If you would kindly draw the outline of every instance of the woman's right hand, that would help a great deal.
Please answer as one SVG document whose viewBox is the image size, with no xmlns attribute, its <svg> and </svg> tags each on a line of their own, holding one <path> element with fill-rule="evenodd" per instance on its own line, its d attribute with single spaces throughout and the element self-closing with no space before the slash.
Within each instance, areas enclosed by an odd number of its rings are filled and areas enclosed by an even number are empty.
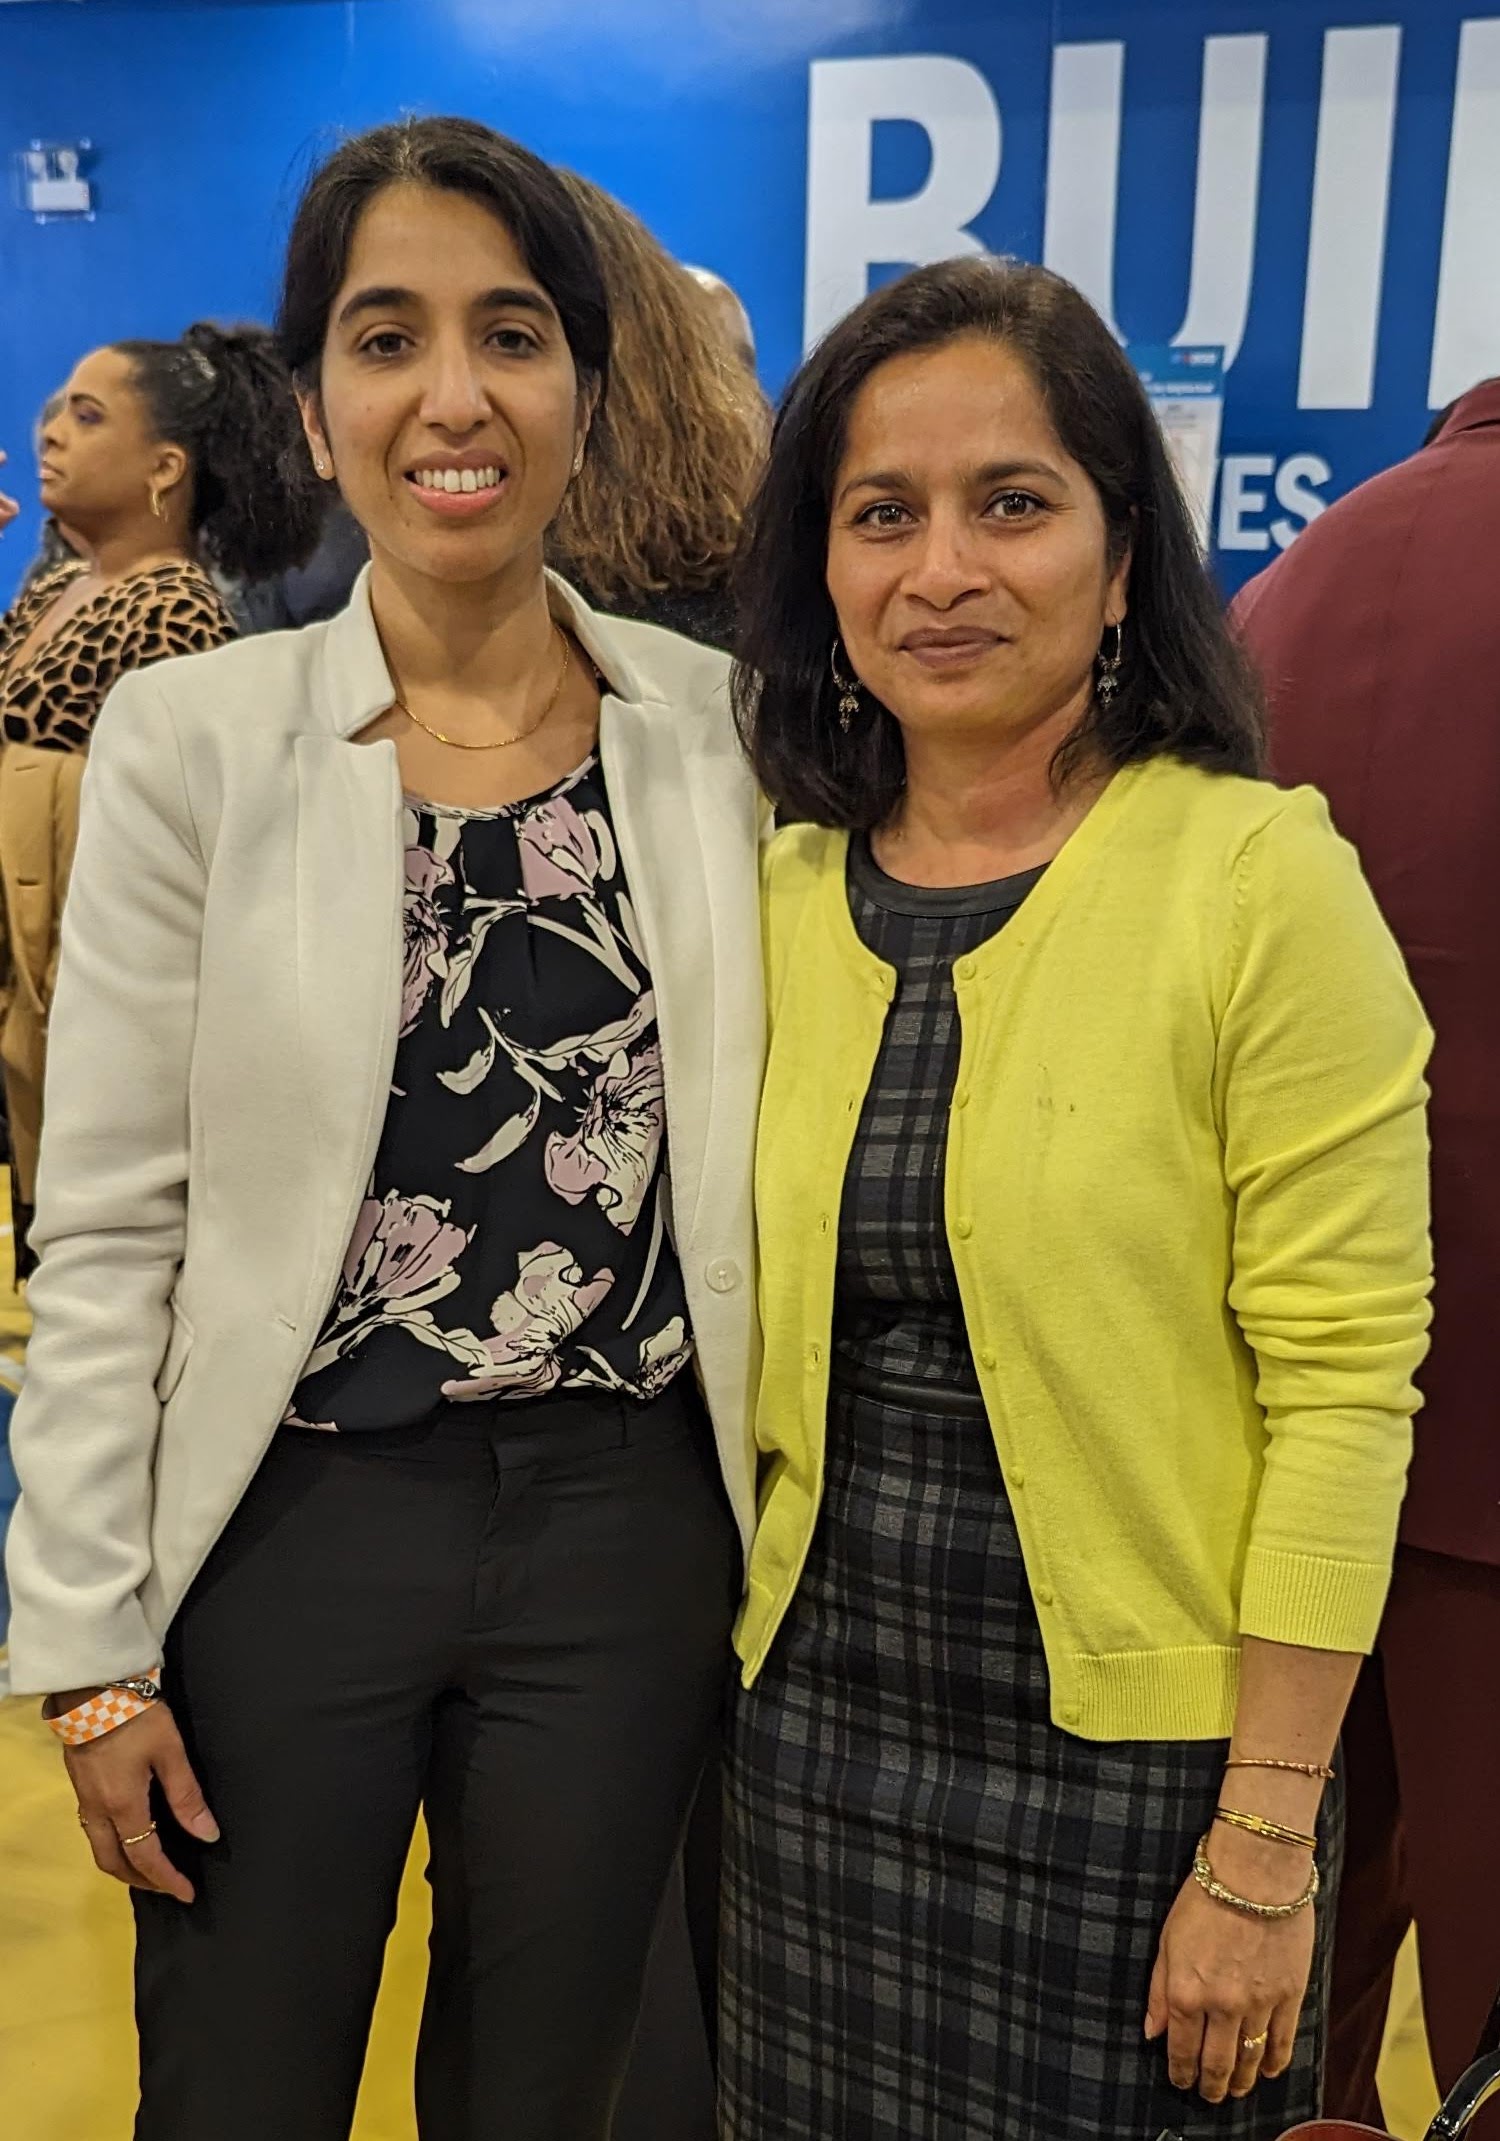
<svg viewBox="0 0 1500 2141">
<path fill-rule="evenodd" d="M 94 1740 L 65 1749 L 65 1762 L 97 1867 L 130 1886 L 167 1894 L 186 1904 L 195 1899 L 192 1884 L 170 1861 L 152 1825 L 150 1786 L 155 1777 L 176 1821 L 190 1834 L 207 1843 L 217 1842 L 220 1832 L 206 1804 L 168 1705 L 159 1701 L 128 1722 Z M 67 1708 L 82 1699 L 81 1695 L 64 1698 Z"/>
</svg>

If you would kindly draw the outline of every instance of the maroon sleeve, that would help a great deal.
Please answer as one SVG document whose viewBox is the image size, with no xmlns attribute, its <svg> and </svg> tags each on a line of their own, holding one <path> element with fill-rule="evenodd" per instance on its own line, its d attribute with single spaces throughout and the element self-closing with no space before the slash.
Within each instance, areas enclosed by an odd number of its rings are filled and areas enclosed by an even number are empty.
<svg viewBox="0 0 1500 2141">
<path fill-rule="evenodd" d="M 1459 408 L 1490 394 L 1496 419 L 1460 428 L 1328 510 L 1234 605 L 1233 620 L 1266 685 L 1275 778 L 1320 788 L 1340 829 L 1353 841 L 1438 1036 L 1431 1071 L 1437 1322 L 1402 1536 L 1427 1549 L 1500 1565 L 1500 1436 L 1493 1428 L 1493 1305 L 1500 1296 L 1500 598 L 1500 390 L 1487 388 Z"/>
</svg>

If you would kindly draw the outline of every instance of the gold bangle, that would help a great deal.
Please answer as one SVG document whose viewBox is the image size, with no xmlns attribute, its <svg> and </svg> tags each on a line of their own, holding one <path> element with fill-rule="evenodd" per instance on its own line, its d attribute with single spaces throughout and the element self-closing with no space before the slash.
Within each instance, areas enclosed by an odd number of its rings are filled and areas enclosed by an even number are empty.
<svg viewBox="0 0 1500 2141">
<path fill-rule="evenodd" d="M 1219 1805 L 1214 1818 L 1226 1824 L 1266 1839 L 1311 1850 L 1316 1850 L 1317 1837 L 1290 1828 L 1264 1817 Z"/>
<path fill-rule="evenodd" d="M 1242 1896 L 1224 1886 L 1215 1876 L 1207 1854 L 1209 1836 L 1206 1831 L 1199 1843 L 1193 1866 L 1193 1876 L 1200 1887 L 1212 1898 L 1244 1915 L 1261 1920 L 1285 1920 L 1298 1914 L 1312 1903 L 1319 1892 L 1320 1879 L 1316 1863 L 1311 1867 L 1309 1882 L 1300 1897 L 1288 1904 L 1263 1904 Z"/>
<path fill-rule="evenodd" d="M 1331 1766 L 1273 1758 L 1231 1757 L 1226 1761 L 1226 1768 L 1254 1768 L 1288 1772 L 1332 1782 L 1337 1774 Z"/>
</svg>

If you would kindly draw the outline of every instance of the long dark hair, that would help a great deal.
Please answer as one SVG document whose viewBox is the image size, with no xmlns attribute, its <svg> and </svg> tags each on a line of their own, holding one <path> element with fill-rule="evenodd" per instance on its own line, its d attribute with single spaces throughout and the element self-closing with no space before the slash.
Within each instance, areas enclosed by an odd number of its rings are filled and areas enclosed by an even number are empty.
<svg viewBox="0 0 1500 2141">
<path fill-rule="evenodd" d="M 595 246 L 581 212 L 553 169 L 525 147 L 477 122 L 453 117 L 411 118 L 374 129 L 343 143 L 313 175 L 299 202 L 288 245 L 277 324 L 283 355 L 299 385 L 316 391 L 328 324 L 361 217 L 375 197 L 394 184 L 413 184 L 465 196 L 489 210 L 508 230 L 532 275 L 546 290 L 557 310 L 582 391 L 595 391 L 596 423 L 608 389 L 610 318 L 605 284 Z"/>
<path fill-rule="evenodd" d="M 234 579 L 250 581 L 268 577 L 304 561 L 314 548 L 323 521 L 320 488 L 310 468 L 292 384 L 270 331 L 258 326 L 221 327 L 201 321 L 189 327 L 177 342 L 130 340 L 112 345 L 128 362 L 155 438 L 182 448 L 189 458 L 190 520 L 196 546 L 207 561 Z"/>
<path fill-rule="evenodd" d="M 1060 784 L 1085 759 L 1116 766 L 1166 753 L 1215 771 L 1254 774 L 1262 770 L 1263 718 L 1253 675 L 1230 635 L 1155 417 L 1137 376 L 1104 321 L 1074 287 L 1043 267 L 971 256 L 923 268 L 874 293 L 829 333 L 792 381 L 775 424 L 769 462 L 749 514 L 738 574 L 738 657 L 732 691 L 739 729 L 765 788 L 784 816 L 866 831 L 889 818 L 905 786 L 905 755 L 899 726 L 889 711 L 864 694 L 866 712 L 847 734 L 840 728 L 830 658 L 838 622 L 824 581 L 831 503 L 853 402 L 873 371 L 896 356 L 939 348 L 965 335 L 983 335 L 1012 349 L 1027 364 L 1065 451 L 1085 470 L 1100 497 L 1113 556 L 1133 551 L 1125 656 L 1113 699 L 1093 702 L 1055 757 L 1054 777 Z"/>
</svg>

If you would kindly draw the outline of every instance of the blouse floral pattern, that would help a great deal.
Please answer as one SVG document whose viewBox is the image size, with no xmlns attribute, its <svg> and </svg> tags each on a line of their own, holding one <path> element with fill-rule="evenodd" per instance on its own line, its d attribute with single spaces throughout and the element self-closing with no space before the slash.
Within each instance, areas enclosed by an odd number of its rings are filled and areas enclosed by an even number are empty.
<svg viewBox="0 0 1500 2141">
<path fill-rule="evenodd" d="M 345 1431 L 413 1425 L 445 1400 L 534 1398 L 553 1391 L 600 1388 L 649 1399 L 692 1357 L 685 1292 L 667 1230 L 664 1088 L 654 995 L 595 757 L 544 795 L 487 813 L 409 800 L 405 812 L 404 956 L 395 1080 L 373 1176 L 345 1257 L 338 1290 L 288 1412 L 289 1424 Z"/>
</svg>

